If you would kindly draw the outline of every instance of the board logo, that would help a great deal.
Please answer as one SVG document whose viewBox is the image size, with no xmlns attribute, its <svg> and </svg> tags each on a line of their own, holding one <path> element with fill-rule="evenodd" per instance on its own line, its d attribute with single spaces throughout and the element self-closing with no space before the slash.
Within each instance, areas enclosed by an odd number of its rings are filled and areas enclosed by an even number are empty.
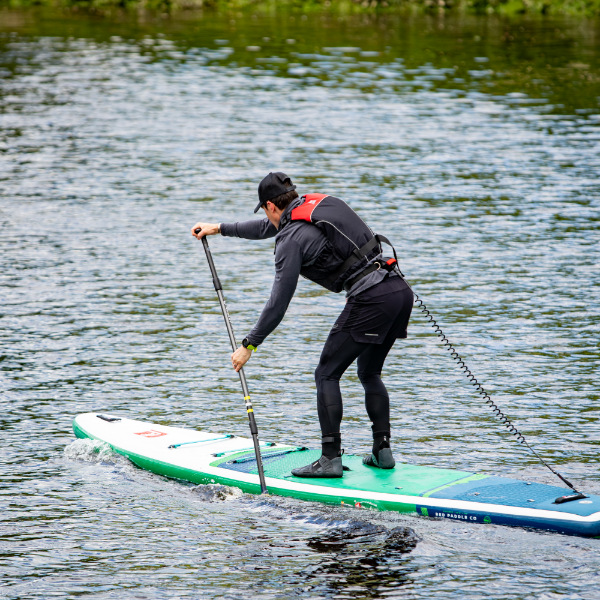
<svg viewBox="0 0 600 600">
<path fill-rule="evenodd" d="M 141 432 L 134 434 L 139 435 L 148 438 L 155 438 L 167 435 L 166 433 L 154 430 L 150 430 Z"/>
<path fill-rule="evenodd" d="M 472 522 L 484 522 L 486 523 L 491 522 L 490 516 L 486 516 L 482 520 L 482 515 L 478 514 L 459 511 L 443 508 L 439 509 L 431 507 L 426 507 L 417 505 L 416 510 L 417 514 L 433 518 L 437 518 L 457 520 Z"/>
</svg>

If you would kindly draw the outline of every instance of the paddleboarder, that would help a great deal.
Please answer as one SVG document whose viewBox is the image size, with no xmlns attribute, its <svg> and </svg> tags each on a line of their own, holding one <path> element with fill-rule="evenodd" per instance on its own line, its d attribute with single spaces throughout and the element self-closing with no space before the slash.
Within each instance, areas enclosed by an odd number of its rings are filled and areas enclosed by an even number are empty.
<svg viewBox="0 0 600 600">
<path fill-rule="evenodd" d="M 390 446 L 390 399 L 381 377 L 384 362 L 395 340 L 407 337 L 407 328 L 413 305 L 413 293 L 399 272 L 396 258 L 383 257 L 381 242 L 389 243 L 385 237 L 374 234 L 356 213 L 342 200 L 328 194 L 308 194 L 299 198 L 296 187 L 284 172 L 271 172 L 258 185 L 259 201 L 253 213 L 262 209 L 267 217 L 263 219 L 221 224 L 198 222 L 190 231 L 199 240 L 208 235 L 218 235 L 254 240 L 275 238 L 275 278 L 270 296 L 257 322 L 231 357 L 233 366 L 238 371 L 283 319 L 297 286 L 299 274 L 333 292 L 346 291 L 346 305 L 329 333 L 315 372 L 318 416 L 322 433 L 322 455 L 318 461 L 292 471 L 295 476 L 315 478 L 343 477 L 341 438 L 340 428 L 343 414 L 342 397 L 339 382 L 346 369 L 356 360 L 358 376 L 364 388 L 366 411 L 372 423 L 373 443 L 371 454 L 363 459 L 365 465 L 389 470 L 396 465 Z"/>
</svg>

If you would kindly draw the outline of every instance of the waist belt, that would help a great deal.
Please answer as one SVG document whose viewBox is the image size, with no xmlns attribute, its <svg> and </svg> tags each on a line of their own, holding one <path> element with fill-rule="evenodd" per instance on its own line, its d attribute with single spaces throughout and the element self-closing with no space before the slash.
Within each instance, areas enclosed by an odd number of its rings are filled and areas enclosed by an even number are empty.
<svg viewBox="0 0 600 600">
<path fill-rule="evenodd" d="M 357 283 L 372 272 L 382 269 L 388 272 L 393 271 L 396 267 L 397 261 L 394 257 L 386 261 L 380 260 L 374 262 L 357 275 L 351 278 L 344 283 L 344 290 L 347 292 Z"/>
<path fill-rule="evenodd" d="M 393 246 L 385 236 L 376 234 L 370 241 L 360 248 L 355 249 L 351 255 L 345 261 L 340 268 L 328 276 L 328 280 L 333 283 L 341 276 L 352 266 L 364 258 L 379 245 L 381 249 L 381 242 L 385 243 L 391 246 L 394 254 L 394 258 L 397 260 L 396 252 Z"/>
</svg>

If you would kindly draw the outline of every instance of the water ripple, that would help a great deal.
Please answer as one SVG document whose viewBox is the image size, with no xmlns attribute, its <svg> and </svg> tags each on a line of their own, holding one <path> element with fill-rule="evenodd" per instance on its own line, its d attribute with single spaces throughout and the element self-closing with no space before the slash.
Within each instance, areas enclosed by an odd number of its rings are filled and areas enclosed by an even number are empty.
<svg viewBox="0 0 600 600">
<path fill-rule="evenodd" d="M 248 432 L 237 381 L 228 365 L 228 343 L 204 259 L 188 228 L 198 220 L 230 221 L 251 218 L 257 183 L 268 170 L 285 169 L 303 191 L 326 191 L 343 197 L 375 228 L 395 241 L 404 272 L 495 400 L 545 457 L 586 491 L 598 493 L 598 337 L 600 314 L 598 49 L 594 25 L 564 21 L 515 24 L 489 20 L 384 19 L 370 22 L 287 21 L 278 17 L 205 19 L 163 23 L 102 21 L 64 16 L 59 20 L 5 10 L 0 27 L 0 292 L 0 388 L 3 399 L 1 566 L 4 597 L 283 598 L 597 598 L 597 542 L 534 532 L 424 520 L 395 514 L 357 512 L 279 498 L 257 499 L 220 486 L 192 486 L 143 473 L 96 442 L 73 442 L 72 416 L 92 410 L 241 435 Z M 507 475 L 545 483 L 553 478 L 504 434 L 456 369 L 422 317 L 414 314 L 407 339 L 395 344 L 384 375 L 392 394 L 394 447 L 408 462 Z M 319 439 L 312 374 L 326 335 L 344 301 L 302 280 L 284 322 L 253 358 L 247 370 L 262 438 L 312 446 Z M 273 273 L 272 244 L 221 238 L 210 240 L 239 338 L 250 329 L 268 295 Z M 345 451 L 363 453 L 370 444 L 358 377 L 350 371 L 343 382 Z"/>
</svg>

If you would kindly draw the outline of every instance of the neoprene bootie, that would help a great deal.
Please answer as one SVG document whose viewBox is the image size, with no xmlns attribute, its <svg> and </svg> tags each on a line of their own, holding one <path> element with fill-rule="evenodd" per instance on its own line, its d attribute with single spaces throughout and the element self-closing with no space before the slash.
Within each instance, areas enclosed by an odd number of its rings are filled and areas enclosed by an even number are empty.
<svg viewBox="0 0 600 600">
<path fill-rule="evenodd" d="M 308 465 L 292 470 L 292 474 L 299 477 L 312 478 L 339 478 L 343 476 L 342 456 L 344 452 L 341 448 L 341 436 L 339 432 L 324 435 L 322 438 L 322 456 L 316 461 Z"/>
<path fill-rule="evenodd" d="M 379 444 L 375 444 L 371 454 L 363 458 L 363 464 L 383 469 L 393 469 L 395 466 L 395 460 L 392 453 L 389 442 L 389 437 L 385 436 Z"/>
<path fill-rule="evenodd" d="M 340 451 L 340 455 L 334 458 L 330 459 L 323 455 L 316 461 L 308 465 L 292 470 L 292 475 L 299 477 L 312 478 L 340 478 L 343 476 L 342 453 Z"/>
</svg>

